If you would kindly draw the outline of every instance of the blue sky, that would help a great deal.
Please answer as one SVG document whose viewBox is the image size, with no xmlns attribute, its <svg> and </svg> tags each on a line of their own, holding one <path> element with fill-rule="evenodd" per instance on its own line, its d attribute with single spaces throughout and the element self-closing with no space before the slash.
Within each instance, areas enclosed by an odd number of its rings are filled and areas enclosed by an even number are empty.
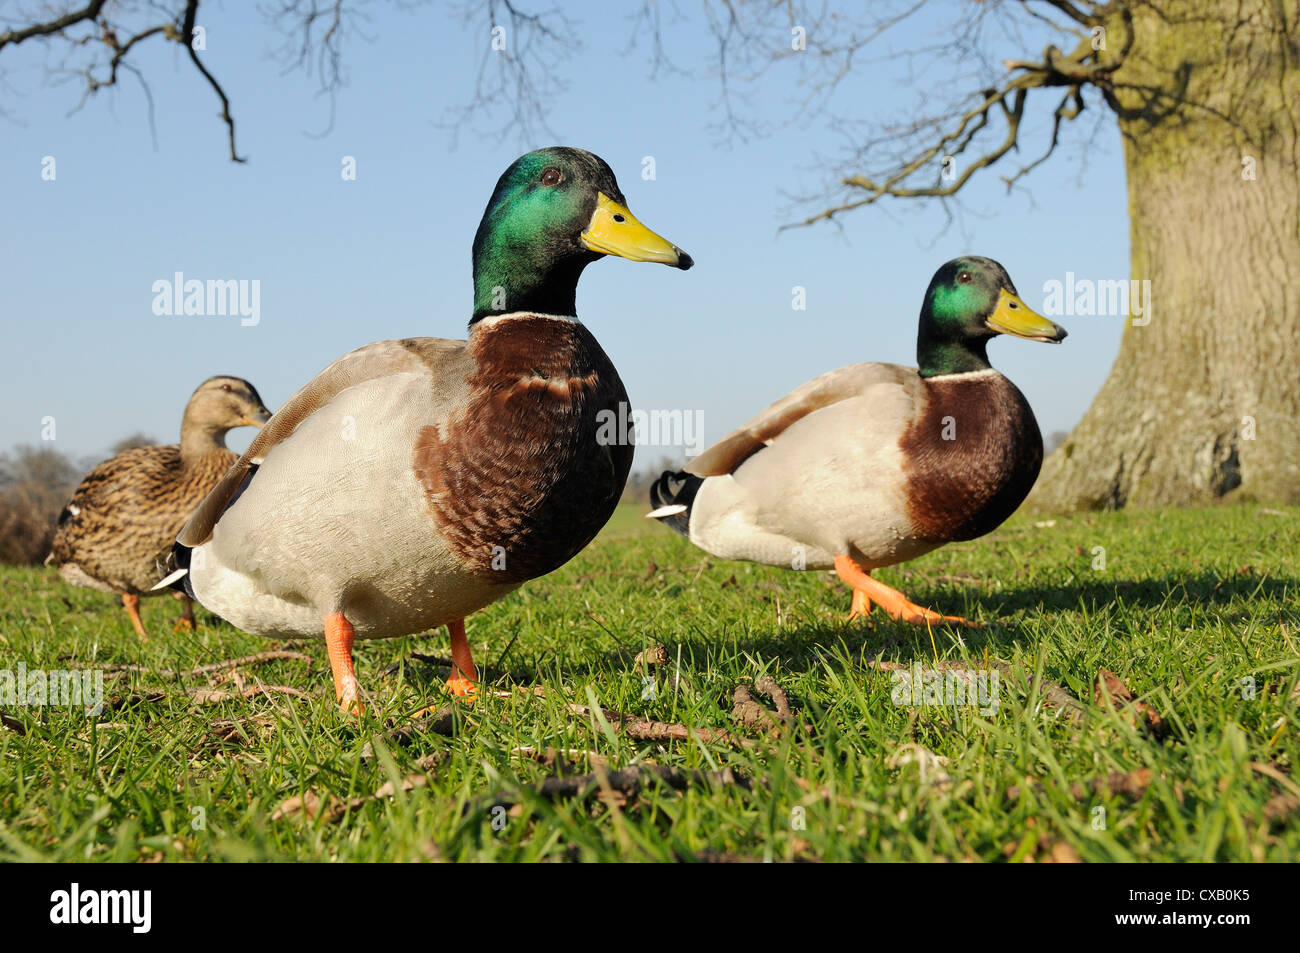
<svg viewBox="0 0 1300 953">
<path fill-rule="evenodd" d="M 173 44 L 140 46 L 156 104 L 157 148 L 152 143 L 144 98 L 130 79 L 70 117 L 78 92 L 44 82 L 42 50 L 29 44 L 0 56 L 8 87 L 0 90 L 0 200 L 8 213 L 0 237 L 0 316 L 6 338 L 0 447 L 40 442 L 42 418 L 56 418 L 58 447 L 78 456 L 102 455 L 115 440 L 138 430 L 172 443 L 185 401 L 198 382 L 218 372 L 248 377 L 273 409 L 335 357 L 370 340 L 413 335 L 463 337 L 471 306 L 469 243 L 499 173 L 521 152 L 556 141 L 593 150 L 612 164 L 635 215 L 696 258 L 691 272 L 606 258 L 587 269 L 579 289 L 578 313 L 611 355 L 637 408 L 700 410 L 709 442 L 803 381 L 847 362 L 877 360 L 913 364 L 919 301 L 935 268 L 958 253 L 984 254 L 1003 262 L 1031 307 L 1041 306 L 1044 282 L 1073 273 L 1099 279 L 1128 278 L 1128 223 L 1119 135 L 1108 125 L 1088 145 L 1082 174 L 1076 148 L 1042 166 L 1027 182 L 1033 196 L 1007 195 L 996 174 L 978 180 L 964 200 L 973 211 L 944 233 L 941 210 L 884 206 L 851 213 L 842 226 L 777 231 L 800 212 L 787 197 L 825 184 L 816 157 L 836 154 L 842 140 L 822 118 L 795 122 L 789 72 L 770 73 L 748 107 L 772 132 L 748 141 L 719 141 L 716 80 L 704 75 L 652 75 L 644 50 L 627 50 L 632 24 L 605 4 L 566 4 L 583 49 L 555 70 L 569 85 L 550 105 L 551 135 L 528 142 L 462 130 L 456 147 L 438 119 L 469 99 L 489 28 L 434 9 L 371 8 L 370 41 L 350 44 L 333 130 L 320 137 L 330 112 L 311 78 L 289 73 L 270 54 L 275 41 L 250 5 L 229 3 L 206 10 L 207 62 L 231 95 L 246 165 L 230 164 L 215 99 Z M 1100 386 L 1119 346 L 1120 317 L 1062 319 L 1071 336 L 1059 347 L 1002 338 L 990 347 L 991 360 L 1027 393 L 1045 434 L 1075 424 Z M 261 280 L 261 323 L 246 328 L 234 317 L 155 316 L 152 284 L 179 271 L 188 277 Z M 840 91 L 838 105 L 865 119 L 906 119 L 918 92 L 886 58 L 860 70 Z M 714 46 L 702 24 L 687 11 L 667 35 L 674 60 L 705 72 Z M 902 27 L 880 50 L 924 44 L 938 37 L 934 17 Z M 643 447 L 637 467 L 678 451 Z M 807 288 L 807 311 L 791 310 L 792 287 Z M 357 158 L 356 181 L 340 177 L 344 155 Z M 55 182 L 40 178 L 45 155 L 58 162 Z M 655 157 L 656 180 L 641 179 L 642 157 Z M 939 62 L 924 82 L 949 82 Z"/>
</svg>

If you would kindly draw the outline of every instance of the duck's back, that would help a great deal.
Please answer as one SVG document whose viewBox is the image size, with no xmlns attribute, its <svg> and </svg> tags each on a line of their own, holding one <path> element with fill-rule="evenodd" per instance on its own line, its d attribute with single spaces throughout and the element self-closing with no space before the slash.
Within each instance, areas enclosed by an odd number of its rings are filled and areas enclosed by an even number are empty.
<svg viewBox="0 0 1300 953">
<path fill-rule="evenodd" d="M 177 445 L 131 448 L 96 466 L 83 480 L 60 515 L 50 559 L 69 582 L 117 592 L 148 593 L 158 580 L 157 557 L 168 550 L 189 515 L 238 457 L 233 452 L 220 448 L 186 463 Z"/>
</svg>

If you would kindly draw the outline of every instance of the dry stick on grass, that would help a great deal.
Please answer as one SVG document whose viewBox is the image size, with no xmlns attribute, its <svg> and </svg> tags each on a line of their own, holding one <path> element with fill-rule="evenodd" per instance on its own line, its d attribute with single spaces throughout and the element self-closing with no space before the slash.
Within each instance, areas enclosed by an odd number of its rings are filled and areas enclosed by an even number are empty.
<svg viewBox="0 0 1300 953">
<path fill-rule="evenodd" d="M 238 718 L 219 719 L 209 723 L 208 730 L 209 736 L 219 742 L 228 743 L 246 743 L 250 738 L 252 733 L 245 730 L 251 725 L 263 731 L 274 730 L 276 722 L 271 719 L 255 716 L 246 716 Z"/>
<path fill-rule="evenodd" d="M 540 749 L 533 746 L 519 746 L 511 749 L 509 753 L 512 757 L 520 757 L 535 761 L 547 768 L 555 770 L 562 774 L 572 773 L 571 769 L 577 761 L 584 760 L 591 765 L 606 768 L 609 760 L 598 752 L 585 749 L 557 749 L 549 746 L 544 749 Z"/>
<path fill-rule="evenodd" d="M 647 782 L 661 784 L 675 791 L 684 791 L 694 785 L 705 785 L 719 789 L 733 787 L 747 792 L 752 790 L 753 784 L 750 779 L 727 768 L 717 771 L 687 770 L 653 764 L 642 764 L 632 767 L 610 771 L 598 770 L 588 774 L 563 777 L 548 777 L 537 786 L 524 789 L 533 795 L 546 800 L 584 799 L 596 793 L 610 792 L 628 799 L 636 796 Z M 510 808 L 519 802 L 509 796 L 497 795 L 486 807 L 487 813 L 497 807 Z"/>
<path fill-rule="evenodd" d="M 307 698 L 311 697 L 308 693 L 288 686 L 268 685 L 259 683 L 235 692 L 229 692 L 217 689 L 199 689 L 191 690 L 190 694 L 191 700 L 200 705 L 215 704 L 237 698 L 247 699 L 260 694 L 265 694 L 269 696 L 273 693 L 286 694 L 298 697 Z"/>
<path fill-rule="evenodd" d="M 721 729 L 692 728 L 680 723 L 659 722 L 602 708 L 601 713 L 612 729 L 638 741 L 689 741 L 695 735 L 703 743 L 736 744 L 747 747 L 753 743 L 747 739 L 740 739 Z M 453 738 L 456 731 L 456 719 L 454 706 L 447 705 L 417 722 L 387 732 L 383 737 L 387 743 L 407 747 L 422 733 L 431 733 Z M 570 714 L 586 718 L 594 717 L 593 709 L 585 705 L 564 701 L 564 708 Z M 544 686 L 518 687 L 517 693 L 536 698 L 550 697 Z M 360 753 L 363 760 L 372 756 L 372 749 L 368 744 Z"/>
<path fill-rule="evenodd" d="M 1251 760 L 1249 767 L 1257 773 L 1270 778 L 1286 789 L 1286 793 L 1280 793 L 1271 798 L 1262 808 L 1262 816 L 1268 821 L 1278 821 L 1300 810 L 1300 786 L 1275 763 L 1267 764 Z"/>
<path fill-rule="evenodd" d="M 1300 797 L 1288 794 L 1278 794 L 1268 801 L 1261 810 L 1263 818 L 1271 822 L 1284 819 L 1300 810 Z"/>
<path fill-rule="evenodd" d="M 691 728 L 683 724 L 659 722 L 602 708 L 601 714 L 614 730 L 621 732 L 631 739 L 643 741 L 690 741 L 693 735 L 698 737 L 701 742 L 726 744 L 745 743 L 723 730 L 704 728 Z M 566 707 L 570 713 L 583 717 L 593 717 L 593 711 L 590 707 L 574 703 L 567 703 Z"/>
<path fill-rule="evenodd" d="M 1090 794 L 1107 797 L 1113 794 L 1134 798 L 1141 797 L 1151 783 L 1152 777 L 1150 768 L 1142 768 L 1127 772 L 1114 772 L 1082 782 L 1076 782 L 1068 788 L 1070 794 L 1077 800 L 1082 800 Z M 1049 782 L 1048 784 L 1032 783 L 1024 786 L 1014 785 L 1008 788 L 1003 796 L 1007 800 L 1014 800 L 1027 790 L 1039 792 L 1057 789 L 1057 784 Z"/>
<path fill-rule="evenodd" d="M 195 677 L 215 672 L 234 669 L 240 666 L 251 665 L 280 660 L 291 660 L 306 661 L 310 667 L 314 660 L 312 656 L 299 652 L 284 650 L 272 650 L 200 666 L 181 672 L 171 669 L 155 669 L 135 663 L 100 666 L 95 667 L 105 673 L 125 672 L 151 674 L 160 678 Z"/>
<path fill-rule="evenodd" d="M 1026 682 L 1030 690 L 1036 686 L 1041 692 L 1044 704 L 1059 711 L 1072 722 L 1081 721 L 1085 713 L 1085 707 L 1062 686 L 1055 682 L 1045 679 L 1036 682 L 1034 675 L 1026 674 Z M 988 664 L 981 660 L 945 660 L 937 662 L 921 663 L 924 670 L 964 672 L 987 670 L 997 671 L 1001 677 L 1014 682 L 1014 671 L 1009 664 L 1000 662 Z M 913 664 L 888 661 L 877 658 L 866 663 L 871 667 L 885 671 L 910 671 Z"/>
<path fill-rule="evenodd" d="M 323 800 L 313 791 L 286 799 L 271 816 L 272 822 L 301 814 L 310 819 L 320 816 L 325 823 L 335 823 L 346 815 L 370 802 L 392 797 L 398 789 L 407 792 L 428 784 L 432 772 L 445 757 L 444 753 L 434 753 L 420 758 L 416 763 L 420 770 L 406 774 L 397 786 L 390 781 L 383 784 L 371 794 L 358 797 L 344 803 L 331 795 Z"/>
<path fill-rule="evenodd" d="M 1102 667 L 1099 671 L 1094 688 L 1094 704 L 1128 715 L 1126 721 L 1137 728 L 1139 719 L 1143 719 L 1143 724 L 1150 735 L 1158 739 L 1167 733 L 1168 726 L 1157 712 L 1144 702 L 1137 700 L 1125 683 L 1114 673 Z"/>
<path fill-rule="evenodd" d="M 26 735 L 26 729 L 23 723 L 7 715 L 0 714 L 0 726 L 21 735 Z"/>
<path fill-rule="evenodd" d="M 694 735 L 704 743 L 747 744 L 744 739 L 737 739 L 727 732 L 719 729 L 691 728 L 683 724 L 660 722 L 614 711 L 601 707 L 600 712 L 613 729 L 635 740 L 650 741 L 690 741 Z M 564 705 L 569 713 L 582 717 L 594 717 L 593 709 L 588 706 L 565 701 Z M 533 697 L 550 697 L 544 687 L 535 686 L 525 690 Z"/>
<path fill-rule="evenodd" d="M 632 669 L 635 674 L 643 674 L 651 669 L 668 665 L 669 659 L 667 651 L 662 645 L 655 644 L 648 647 L 635 657 Z"/>
<path fill-rule="evenodd" d="M 165 692 L 159 691 L 144 693 L 133 693 L 125 695 L 114 695 L 104 703 L 103 712 L 113 712 L 142 703 L 152 703 L 164 700 L 168 697 Z"/>
<path fill-rule="evenodd" d="M 447 738 L 455 737 L 457 720 L 453 705 L 446 705 L 431 714 L 412 723 L 386 732 L 382 737 L 385 743 L 390 746 L 407 747 L 414 743 L 420 734 L 436 734 Z M 369 742 L 361 749 L 360 757 L 362 761 L 370 760 L 373 756 L 373 746 Z"/>
<path fill-rule="evenodd" d="M 746 685 L 739 685 L 733 690 L 732 699 L 733 703 L 732 716 L 745 726 L 770 725 L 773 729 L 773 733 L 779 733 L 782 727 L 792 726 L 794 722 L 787 695 L 775 680 L 769 676 L 760 676 L 753 684 L 754 690 L 771 698 L 776 708 L 775 714 L 755 699 Z"/>
<path fill-rule="evenodd" d="M 288 694 L 306 698 L 312 697 L 307 693 L 287 686 L 264 685 L 260 684 L 244 688 L 241 692 L 234 693 L 210 689 L 193 689 L 187 696 L 187 700 L 200 705 L 213 704 L 239 697 L 248 698 L 264 693 L 269 696 L 273 693 Z M 113 712 L 138 704 L 164 701 L 170 696 L 161 690 L 145 693 L 133 693 L 125 695 L 116 695 L 105 701 L 102 711 Z"/>
</svg>

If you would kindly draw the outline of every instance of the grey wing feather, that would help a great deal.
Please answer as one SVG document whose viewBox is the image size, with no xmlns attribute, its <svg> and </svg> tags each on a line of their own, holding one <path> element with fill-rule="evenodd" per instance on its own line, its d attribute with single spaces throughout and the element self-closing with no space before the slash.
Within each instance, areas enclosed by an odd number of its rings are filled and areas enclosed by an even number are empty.
<svg viewBox="0 0 1300 953">
<path fill-rule="evenodd" d="M 342 391 L 359 383 L 393 374 L 417 371 L 429 374 L 432 388 L 431 397 L 444 395 L 464 373 L 468 342 L 434 338 L 411 338 L 377 342 L 361 347 L 339 358 L 295 393 L 261 430 L 244 453 L 198 507 L 176 538 L 181 545 L 193 548 L 209 540 L 218 520 L 270 450 L 290 436 L 303 421 L 328 403 Z"/>
</svg>

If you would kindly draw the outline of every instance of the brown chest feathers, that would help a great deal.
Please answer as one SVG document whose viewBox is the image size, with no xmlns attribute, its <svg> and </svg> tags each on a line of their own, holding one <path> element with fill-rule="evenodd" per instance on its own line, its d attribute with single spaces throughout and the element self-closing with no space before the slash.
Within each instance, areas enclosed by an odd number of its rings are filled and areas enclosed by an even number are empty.
<svg viewBox="0 0 1300 953">
<path fill-rule="evenodd" d="M 574 321 L 518 316 L 473 330 L 468 347 L 475 364 L 467 401 L 444 428 L 423 427 L 415 448 L 414 466 L 433 514 L 436 529 L 462 560 L 497 582 L 520 582 L 549 573 L 565 563 L 590 542 L 612 514 L 626 481 L 634 452 L 629 435 L 610 441 L 609 413 L 615 421 L 628 396 L 612 364 L 588 329 Z"/>
<path fill-rule="evenodd" d="M 1023 501 L 1036 480 L 1042 461 L 1042 442 L 1037 423 L 1025 398 L 1013 384 L 1000 374 L 986 372 L 975 375 L 926 380 L 926 402 L 899 442 L 906 462 L 907 515 L 914 530 L 921 538 L 946 542 L 978 538 L 999 526 Z"/>
</svg>

